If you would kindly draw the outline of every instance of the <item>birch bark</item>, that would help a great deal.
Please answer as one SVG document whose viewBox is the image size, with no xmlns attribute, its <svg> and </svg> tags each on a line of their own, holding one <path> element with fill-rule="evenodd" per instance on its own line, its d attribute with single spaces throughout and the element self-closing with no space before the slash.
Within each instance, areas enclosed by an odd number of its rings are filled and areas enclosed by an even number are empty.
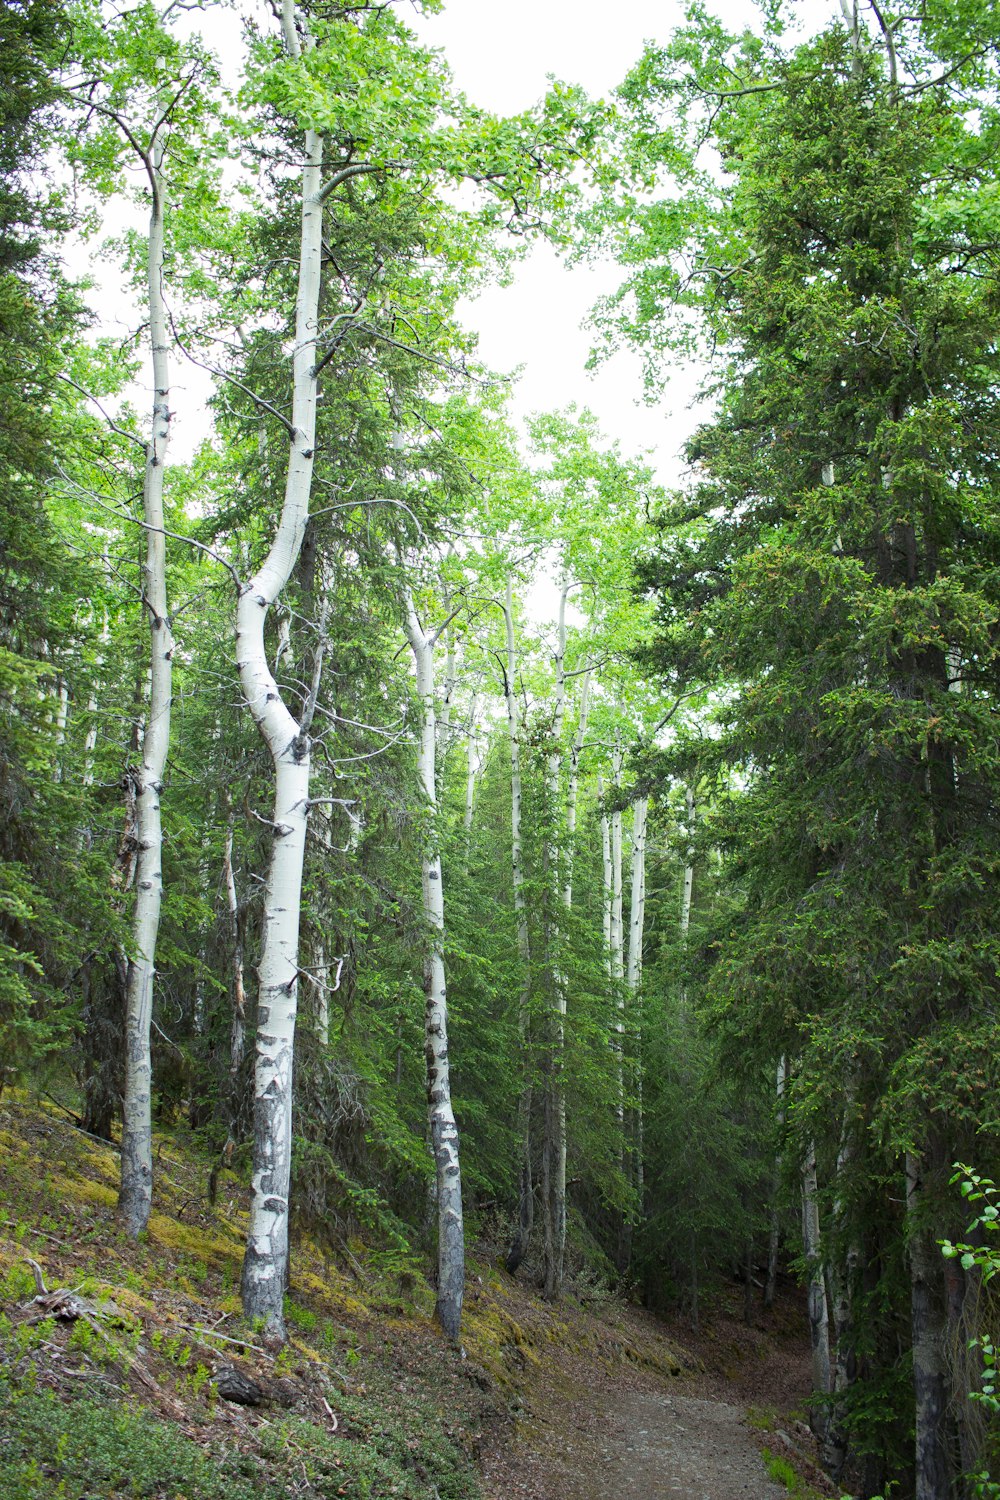
<svg viewBox="0 0 1000 1500">
<path fill-rule="evenodd" d="M 636 800 L 633 806 L 633 820 L 629 936 L 626 983 L 629 994 L 635 996 L 641 981 L 645 902 L 645 876 L 646 826 L 648 811 L 648 799 L 643 797 Z"/>
<path fill-rule="evenodd" d="M 642 1214 L 644 1173 L 642 1156 L 643 1142 L 643 1120 L 642 1037 L 640 992 L 645 902 L 645 859 L 648 800 L 643 796 L 633 803 L 633 818 L 630 881 L 629 928 L 623 1002 L 635 1037 L 635 1057 L 631 1083 L 633 1105 L 627 1129 L 623 1110 L 621 1149 L 621 1165 L 623 1174 L 635 1191 L 637 1210 Z M 631 1262 L 633 1224 L 630 1218 L 624 1217 L 619 1240 L 619 1269 L 626 1274 Z"/>
<path fill-rule="evenodd" d="M 293 1054 L 297 996 L 299 931 L 310 772 L 310 739 L 283 700 L 265 653 L 264 630 L 267 613 L 287 584 L 301 549 L 308 515 L 314 461 L 317 392 L 316 345 L 321 276 L 323 203 L 321 135 L 307 128 L 303 143 L 299 263 L 292 370 L 292 430 L 283 505 L 273 542 L 260 569 L 242 589 L 237 610 L 237 661 L 246 702 L 271 755 L 275 773 L 272 850 L 266 885 L 255 1061 L 254 1131 L 250 1213 L 241 1287 L 244 1315 L 262 1320 L 272 1337 L 284 1338 L 283 1301 L 288 1259 L 288 1203 L 290 1176 Z M 310 36 L 297 30 L 303 19 L 290 0 L 282 0 L 281 23 L 286 53 L 296 59 L 313 44 Z"/>
<path fill-rule="evenodd" d="M 563 893 L 559 889 L 560 845 L 559 827 L 562 744 L 566 691 L 566 612 L 570 584 L 566 581 L 561 588 L 554 664 L 556 673 L 551 737 L 546 769 L 548 812 L 544 862 L 547 886 L 546 902 L 550 915 L 546 925 L 546 955 L 550 992 L 550 1011 L 542 1156 L 542 1185 L 544 1252 L 543 1296 L 555 1301 L 561 1293 L 565 1242 L 566 1207 L 565 1200 L 565 1139 L 564 1064 L 566 1000 L 564 979 L 558 959 L 559 921 L 555 910 Z"/>
<path fill-rule="evenodd" d="M 803 1255 L 809 1275 L 807 1301 L 812 1356 L 813 1390 L 821 1397 L 829 1396 L 831 1386 L 831 1368 L 828 1301 L 822 1262 L 815 1144 L 810 1142 L 801 1170 Z M 818 1403 L 811 1409 L 810 1424 L 821 1445 L 825 1440 L 829 1412 L 825 1406 Z"/>
<path fill-rule="evenodd" d="M 154 138 L 146 164 L 152 190 L 147 252 L 149 319 L 154 397 L 143 489 L 146 553 L 143 598 L 149 617 L 151 662 L 148 715 L 139 765 L 132 778 L 136 802 L 136 895 L 132 923 L 132 951 L 126 976 L 125 1075 L 118 1214 L 127 1232 L 135 1238 L 147 1225 L 151 1206 L 152 1186 L 150 1033 L 152 1013 L 155 953 L 162 898 L 162 834 L 160 798 L 170 735 L 173 640 L 167 604 L 163 490 L 170 417 L 167 326 L 163 295 L 164 235 L 164 132 Z"/>
<path fill-rule="evenodd" d="M 779 1146 L 776 1152 L 772 1180 L 772 1203 L 769 1241 L 768 1268 L 763 1301 L 765 1308 L 772 1308 L 776 1294 L 780 1243 L 780 1219 L 778 1210 L 777 1197 L 780 1185 L 782 1165 L 782 1155 L 780 1143 L 780 1134 L 783 1130 L 785 1118 L 784 1099 L 787 1071 L 787 1058 L 782 1054 L 776 1066 L 775 1084 L 776 1092 L 776 1116 L 779 1133 Z"/>
<path fill-rule="evenodd" d="M 622 812 L 618 809 L 611 812 L 609 818 L 611 883 L 610 888 L 609 962 L 615 1009 L 616 1115 L 620 1141 L 624 1151 L 625 1105 L 625 1023 L 624 964 L 622 888 Z M 612 755 L 612 785 L 616 793 L 620 790 L 623 761 L 620 734 L 616 732 L 615 745 Z"/>
<path fill-rule="evenodd" d="M 422 855 L 422 887 L 426 942 L 424 965 L 425 1033 L 429 1128 L 435 1167 L 438 1243 L 438 1284 L 436 1314 L 447 1337 L 458 1341 L 464 1289 L 464 1235 L 458 1131 L 451 1100 L 447 1026 L 447 999 L 444 948 L 445 919 L 440 846 L 437 822 L 436 761 L 436 724 L 433 657 L 435 638 L 421 627 L 409 586 L 404 584 L 405 629 L 414 656 L 421 713 L 418 764 L 418 775 L 429 820 Z"/>
</svg>

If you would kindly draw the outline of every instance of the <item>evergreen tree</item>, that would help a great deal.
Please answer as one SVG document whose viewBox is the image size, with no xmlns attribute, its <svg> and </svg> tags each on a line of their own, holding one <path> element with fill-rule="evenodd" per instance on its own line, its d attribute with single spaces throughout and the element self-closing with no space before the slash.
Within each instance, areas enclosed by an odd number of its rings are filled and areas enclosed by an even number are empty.
<svg viewBox="0 0 1000 1500">
<path fill-rule="evenodd" d="M 997 956 L 990 913 L 995 899 L 999 765 L 995 731 L 998 609 L 996 283 L 989 225 L 973 194 L 993 201 L 995 112 L 966 116 L 936 87 L 905 90 L 874 47 L 838 28 L 787 57 L 751 38 L 738 48 L 707 22 L 635 73 L 630 94 L 640 117 L 673 95 L 677 125 L 657 142 L 683 168 L 680 140 L 703 129 L 723 158 L 724 184 L 687 161 L 687 192 L 642 214 L 632 244 L 637 317 L 625 331 L 670 341 L 669 299 L 688 307 L 727 360 L 717 384 L 718 410 L 690 443 L 693 485 L 661 520 L 661 555 L 645 576 L 659 598 L 659 635 L 649 663 L 677 693 L 701 682 L 723 689 L 711 738 L 684 741 L 665 762 L 719 790 L 709 811 L 710 837 L 725 853 L 744 908 L 713 944 L 709 989 L 729 1051 L 767 1077 L 782 1054 L 792 1059 L 790 1115 L 800 1163 L 813 1162 L 834 1354 L 816 1423 L 831 1470 L 852 1463 L 868 1496 L 890 1475 L 921 1500 L 945 1500 L 973 1458 L 950 1428 L 948 1340 L 968 1334 L 961 1299 L 948 1298 L 934 1235 L 952 1226 L 945 1185 L 955 1156 L 986 1147 L 982 1122 L 995 1117 Z M 894 1340 L 908 1318 L 914 1371 L 909 1413 L 898 1404 Z M 898 1447 L 915 1413 L 916 1446 L 911 1458 Z"/>
</svg>

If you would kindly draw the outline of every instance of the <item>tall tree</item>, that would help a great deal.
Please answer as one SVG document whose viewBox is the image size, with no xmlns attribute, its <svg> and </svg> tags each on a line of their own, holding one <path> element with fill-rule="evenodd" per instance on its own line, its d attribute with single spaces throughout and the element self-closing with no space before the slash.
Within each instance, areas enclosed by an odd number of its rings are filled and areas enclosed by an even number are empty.
<svg viewBox="0 0 1000 1500">
<path fill-rule="evenodd" d="M 700 681 L 727 686 L 714 739 L 688 743 L 669 759 L 676 768 L 745 778 L 745 791 L 716 802 L 710 820 L 747 897 L 737 940 L 721 941 L 711 984 L 731 1038 L 769 1072 L 782 1053 L 798 1059 L 790 1077 L 800 1156 L 811 1172 L 814 1139 L 819 1200 L 837 1198 L 843 1235 L 824 1237 L 822 1253 L 848 1281 L 859 1274 L 858 1258 L 835 1262 L 874 1227 L 860 1218 L 867 1194 L 836 1188 L 845 1096 L 866 1126 L 868 1182 L 895 1180 L 907 1205 L 908 1286 L 892 1279 L 903 1226 L 882 1215 L 884 1317 L 895 1325 L 903 1296 L 909 1301 L 916 1442 L 905 1484 L 921 1500 L 964 1492 L 948 1430 L 946 1288 L 930 1242 L 949 1212 L 942 1184 L 991 1088 L 992 972 L 983 935 L 998 785 L 989 721 L 996 692 L 996 533 L 989 497 L 996 482 L 998 415 L 990 336 L 997 288 L 991 260 L 975 248 L 992 241 L 970 188 L 994 183 L 988 148 L 998 127 L 993 109 L 967 117 L 928 76 L 912 89 L 901 85 L 904 31 L 894 33 L 895 59 L 838 28 L 783 58 L 774 44 L 728 39 L 707 20 L 643 63 L 628 86 L 640 118 L 671 101 L 671 126 L 661 137 L 685 184 L 672 207 L 639 211 L 632 291 L 649 292 L 640 316 L 663 339 L 672 295 L 727 356 L 720 417 L 704 424 L 689 449 L 699 474 L 665 522 L 662 560 L 649 576 L 659 587 L 661 629 L 655 662 L 675 692 Z M 855 1322 L 856 1411 L 885 1378 L 887 1337 L 863 1348 Z M 893 1445 L 907 1414 L 887 1411 L 864 1436 L 897 1478 L 908 1464 Z M 730 178 L 724 188 L 679 148 L 710 134 Z M 911 28 L 907 67 L 927 72 Z M 964 1070 L 973 1056 L 984 1060 L 971 1090 Z M 930 1053 L 945 1070 L 931 1077 Z"/>
</svg>

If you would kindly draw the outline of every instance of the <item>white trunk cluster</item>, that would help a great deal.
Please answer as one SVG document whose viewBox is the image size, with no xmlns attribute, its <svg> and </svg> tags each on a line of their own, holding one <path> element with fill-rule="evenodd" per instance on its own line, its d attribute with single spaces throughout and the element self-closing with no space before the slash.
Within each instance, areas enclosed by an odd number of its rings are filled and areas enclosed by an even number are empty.
<svg viewBox="0 0 1000 1500">
<path fill-rule="evenodd" d="M 237 662 L 246 702 L 271 754 L 275 772 L 272 848 L 265 892 L 255 1063 L 254 1130 L 250 1213 L 241 1288 L 245 1316 L 262 1320 L 272 1337 L 284 1337 L 283 1299 L 287 1274 L 293 1055 L 299 969 L 299 937 L 303 867 L 309 806 L 310 740 L 283 700 L 265 651 L 264 628 L 267 614 L 286 586 L 300 553 L 308 516 L 314 461 L 317 389 L 316 346 L 321 278 L 323 205 L 321 174 L 323 137 L 307 129 L 303 143 L 299 269 L 292 362 L 292 428 L 283 505 L 274 539 L 260 570 L 243 586 L 237 609 Z M 284 0 L 281 23 L 287 52 L 297 58 L 303 45 L 292 0 Z"/>
<path fill-rule="evenodd" d="M 135 902 L 132 923 L 132 949 L 126 977 L 125 1078 L 118 1213 L 127 1232 L 135 1237 L 147 1226 L 152 1200 L 151 1100 L 150 1038 L 155 957 L 162 896 L 162 834 L 160 800 L 169 742 L 174 642 L 168 613 L 163 502 L 165 462 L 170 423 L 167 324 L 163 295 L 164 230 L 163 133 L 154 141 L 148 164 L 152 195 L 147 251 L 149 317 L 154 395 L 143 488 L 146 553 L 143 598 L 149 617 L 150 641 L 149 705 L 140 763 L 130 774 L 135 798 L 136 837 Z"/>
<path fill-rule="evenodd" d="M 428 816 L 422 856 L 423 913 L 426 930 L 424 968 L 425 1014 L 425 1049 L 430 1137 L 435 1169 L 438 1246 L 438 1282 L 436 1312 L 445 1334 L 455 1341 L 459 1336 L 464 1287 L 464 1234 L 458 1130 L 452 1106 L 447 1028 L 448 1021 L 444 946 L 445 918 L 439 835 L 437 824 L 436 761 L 436 721 L 433 654 L 435 639 L 420 624 L 409 587 L 404 590 L 406 633 L 414 656 L 420 712 L 418 777 Z"/>
</svg>

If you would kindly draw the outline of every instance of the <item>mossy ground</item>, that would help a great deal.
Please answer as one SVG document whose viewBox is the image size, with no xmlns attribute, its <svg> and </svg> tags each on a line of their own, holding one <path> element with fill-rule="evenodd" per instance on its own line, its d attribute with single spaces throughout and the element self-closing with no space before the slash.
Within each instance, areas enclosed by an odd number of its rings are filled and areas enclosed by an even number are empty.
<svg viewBox="0 0 1000 1500">
<path fill-rule="evenodd" d="M 208 1198 L 209 1161 L 184 1129 L 156 1132 L 154 1206 L 148 1229 L 136 1243 L 116 1223 L 117 1147 L 82 1134 L 55 1106 L 7 1091 L 0 1103 L 0 1461 L 11 1500 L 119 1500 L 251 1500 L 344 1496 L 417 1500 L 475 1500 L 482 1494 L 475 1461 L 482 1443 L 507 1428 L 553 1345 L 610 1369 L 625 1366 L 672 1374 L 681 1366 L 676 1352 L 654 1323 L 613 1302 L 590 1311 L 572 1299 L 553 1310 L 485 1258 L 470 1261 L 462 1352 L 449 1347 L 433 1323 L 434 1292 L 425 1278 L 387 1271 L 377 1252 L 353 1245 L 349 1268 L 302 1235 L 293 1242 L 287 1345 L 272 1351 L 241 1320 L 238 1290 L 246 1217 L 246 1187 L 233 1173 L 221 1174 L 214 1204 Z M 88 1300 L 93 1315 L 68 1322 L 39 1317 L 32 1261 L 38 1264 L 47 1289 L 70 1288 Z M 250 1409 L 221 1399 L 213 1381 L 218 1365 L 231 1363 L 266 1389 L 267 1403 Z"/>
</svg>

